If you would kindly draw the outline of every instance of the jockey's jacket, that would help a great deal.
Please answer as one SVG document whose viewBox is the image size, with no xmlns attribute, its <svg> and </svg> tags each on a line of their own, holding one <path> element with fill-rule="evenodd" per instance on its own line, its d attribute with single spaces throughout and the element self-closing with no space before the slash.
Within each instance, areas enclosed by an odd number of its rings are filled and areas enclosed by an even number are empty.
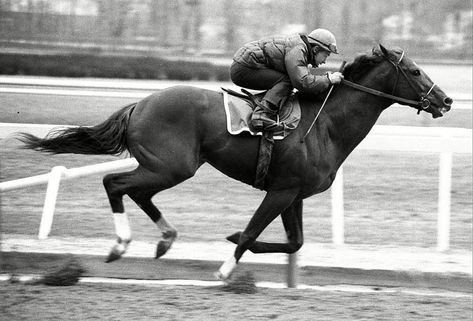
<svg viewBox="0 0 473 321">
<path fill-rule="evenodd" d="M 236 52 L 233 58 L 234 61 L 250 68 L 258 69 L 269 68 L 284 73 L 288 75 L 294 88 L 306 92 L 318 94 L 328 89 L 331 84 L 327 76 L 319 76 L 311 74 L 308 65 L 310 64 L 315 66 L 314 57 L 313 53 L 307 40 L 306 36 L 297 34 L 292 36 L 274 36 L 247 43 Z"/>
</svg>

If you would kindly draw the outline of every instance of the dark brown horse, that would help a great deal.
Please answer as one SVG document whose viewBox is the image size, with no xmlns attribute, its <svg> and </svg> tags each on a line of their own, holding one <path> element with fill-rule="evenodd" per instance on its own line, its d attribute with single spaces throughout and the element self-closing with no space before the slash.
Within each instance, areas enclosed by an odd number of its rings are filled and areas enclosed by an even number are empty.
<svg viewBox="0 0 473 321">
<path fill-rule="evenodd" d="M 331 186 L 338 169 L 347 157 L 369 132 L 384 109 L 396 102 L 429 112 L 435 118 L 449 110 L 452 102 L 413 61 L 405 57 L 403 50 L 388 50 L 381 46 L 379 50 L 359 56 L 345 68 L 344 75 L 346 80 L 334 90 L 309 134 L 303 139 L 322 104 L 319 99 L 299 92 L 302 117 L 299 127 L 286 139 L 276 142 L 265 185 L 266 195 L 243 232 L 234 233 L 228 239 L 237 244 L 234 254 L 223 264 L 218 273 L 219 278 L 228 279 L 246 249 L 255 253 L 274 252 L 294 253 L 303 245 L 302 212 L 303 199 L 326 190 Z M 162 231 L 163 239 L 158 243 L 157 257 L 163 255 L 170 247 L 178 233 L 150 200 L 156 193 L 174 186 L 193 176 L 199 167 L 206 162 L 230 177 L 253 185 L 260 139 L 249 135 L 233 136 L 227 133 L 222 93 L 185 86 L 177 86 L 158 92 L 133 105 L 122 108 L 100 125 L 67 129 L 56 132 L 43 139 L 26 134 L 21 138 L 28 148 L 54 153 L 119 154 L 128 150 L 140 164 L 134 171 L 106 175 L 103 181 L 114 215 L 118 240 L 107 260 L 111 261 L 120 257 L 125 251 L 132 238 L 122 200 L 123 195 L 128 194 Z M 258 235 L 280 214 L 289 243 L 269 243 L 257 241 Z"/>
</svg>

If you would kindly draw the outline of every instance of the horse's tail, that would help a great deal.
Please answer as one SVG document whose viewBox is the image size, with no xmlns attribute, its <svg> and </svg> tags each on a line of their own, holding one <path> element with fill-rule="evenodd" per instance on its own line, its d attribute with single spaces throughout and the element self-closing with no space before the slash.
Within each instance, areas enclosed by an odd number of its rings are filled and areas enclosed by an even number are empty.
<svg viewBox="0 0 473 321">
<path fill-rule="evenodd" d="M 55 154 L 66 153 L 99 155 L 104 154 L 118 155 L 128 150 L 126 138 L 127 129 L 129 118 L 136 104 L 134 103 L 124 107 L 117 111 L 102 123 L 92 127 L 85 127 L 85 126 L 56 129 L 49 132 L 45 138 L 40 138 L 28 133 L 19 133 L 17 138 L 25 144 L 24 148 Z"/>
</svg>

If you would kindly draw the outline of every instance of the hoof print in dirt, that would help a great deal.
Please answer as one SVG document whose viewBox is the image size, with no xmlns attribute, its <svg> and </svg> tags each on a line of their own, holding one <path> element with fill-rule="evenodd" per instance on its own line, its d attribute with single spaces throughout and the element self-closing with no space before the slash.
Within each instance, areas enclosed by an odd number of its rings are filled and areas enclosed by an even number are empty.
<svg viewBox="0 0 473 321">
<path fill-rule="evenodd" d="M 247 272 L 236 275 L 225 285 L 221 288 L 225 291 L 240 294 L 253 294 L 257 293 L 257 289 L 255 279 L 252 272 L 248 271 Z"/>
<path fill-rule="evenodd" d="M 71 258 L 62 266 L 48 273 L 42 278 L 40 283 L 47 285 L 54 286 L 70 286 L 76 284 L 83 273 L 87 271 L 85 269 L 80 263 L 78 259 Z"/>
</svg>

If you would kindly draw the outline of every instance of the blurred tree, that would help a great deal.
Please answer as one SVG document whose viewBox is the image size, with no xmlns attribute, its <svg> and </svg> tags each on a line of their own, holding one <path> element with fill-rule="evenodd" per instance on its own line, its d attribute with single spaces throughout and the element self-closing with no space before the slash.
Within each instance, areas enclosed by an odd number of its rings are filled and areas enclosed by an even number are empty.
<svg viewBox="0 0 473 321">
<path fill-rule="evenodd" d="M 304 0 L 303 7 L 304 18 L 304 22 L 307 27 L 307 33 L 320 26 L 323 25 L 323 21 L 324 11 L 321 1 Z"/>
<path fill-rule="evenodd" d="M 34 31 L 35 31 L 34 25 L 35 21 L 34 10 L 34 4 L 33 0 L 28 0 L 27 5 L 27 14 L 26 12 L 27 20 L 27 28 L 28 28 L 27 32 L 34 37 L 35 35 Z"/>
<path fill-rule="evenodd" d="M 108 36 L 108 27 L 107 29 L 108 21 L 108 1 L 106 0 L 96 0 L 97 2 L 97 9 L 96 24 L 95 22 L 97 34 L 101 36 Z"/>
<path fill-rule="evenodd" d="M 341 42 L 345 48 L 351 48 L 353 44 L 352 23 L 351 6 L 352 2 L 346 1 L 348 2 L 344 2 L 342 9 L 341 26 Z"/>
<path fill-rule="evenodd" d="M 6 12 L 11 11 L 12 5 L 12 0 L 1 0 L 0 3 L 0 11 Z"/>
<path fill-rule="evenodd" d="M 157 38 L 156 42 L 159 44 L 168 45 L 168 38 L 167 36 L 169 32 L 168 13 L 169 12 L 168 7 L 168 1 L 164 0 L 152 0 L 148 3 L 150 10 L 150 18 L 152 30 L 152 36 Z"/>
<path fill-rule="evenodd" d="M 200 30 L 202 24 L 201 1 L 199 0 L 185 0 L 183 11 L 182 22 L 182 35 L 183 45 L 185 49 L 200 50 L 201 35 Z"/>
<path fill-rule="evenodd" d="M 127 17 L 129 10 L 130 3 L 127 1 L 117 0 L 114 2 L 119 2 L 118 5 L 112 5 L 111 8 L 112 19 L 111 19 L 109 27 L 110 27 L 112 36 L 119 38 L 123 37 L 126 29 Z"/>
<path fill-rule="evenodd" d="M 109 0 L 97 0 L 98 10 L 97 19 L 97 23 L 102 31 L 102 34 L 110 36 L 116 39 L 123 37 L 126 29 L 127 19 L 128 13 L 130 10 L 131 1 L 121 0 L 117 0 L 113 1 Z"/>
<path fill-rule="evenodd" d="M 238 45 L 236 43 L 236 29 L 238 18 L 236 14 L 236 3 L 232 0 L 225 0 L 224 3 L 223 10 L 225 25 L 225 32 L 224 36 L 225 40 L 225 51 L 231 52 L 235 50 Z"/>
<path fill-rule="evenodd" d="M 72 37 L 74 37 L 76 33 L 76 18 L 77 14 L 78 0 L 71 0 L 71 2 L 69 14 L 69 35 Z"/>
</svg>

